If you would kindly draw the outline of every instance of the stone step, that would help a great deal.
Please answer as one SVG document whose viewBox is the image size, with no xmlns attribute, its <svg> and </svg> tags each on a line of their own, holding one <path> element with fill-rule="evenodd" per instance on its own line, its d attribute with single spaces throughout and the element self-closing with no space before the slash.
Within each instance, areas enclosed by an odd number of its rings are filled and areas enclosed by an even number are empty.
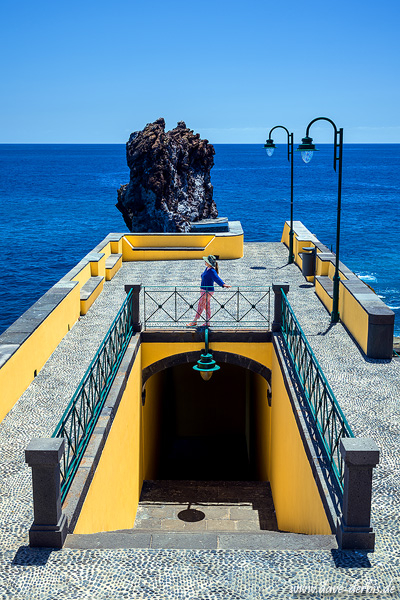
<svg viewBox="0 0 400 600">
<path fill-rule="evenodd" d="M 317 276 L 316 279 L 321 285 L 325 291 L 329 294 L 330 297 L 333 297 L 333 281 L 327 276 Z"/>
<path fill-rule="evenodd" d="M 104 277 L 100 276 L 94 276 L 89 279 L 82 287 L 80 291 L 80 300 L 84 301 L 87 300 L 100 284 L 104 281 Z"/>
<path fill-rule="evenodd" d="M 106 259 L 105 264 L 105 268 L 108 269 L 112 269 L 118 261 L 122 256 L 122 254 L 118 253 L 116 254 L 110 254 L 108 258 Z"/>
<path fill-rule="evenodd" d="M 329 551 L 337 548 L 336 538 L 332 535 L 308 535 L 291 533 L 263 531 L 255 533 L 251 532 L 247 533 L 208 532 L 196 533 L 174 532 L 142 531 L 136 529 L 110 532 L 104 532 L 93 534 L 69 534 L 63 548 L 78 549 L 124 549 L 128 548 L 157 549 L 186 549 L 267 550 L 316 551 Z"/>
</svg>

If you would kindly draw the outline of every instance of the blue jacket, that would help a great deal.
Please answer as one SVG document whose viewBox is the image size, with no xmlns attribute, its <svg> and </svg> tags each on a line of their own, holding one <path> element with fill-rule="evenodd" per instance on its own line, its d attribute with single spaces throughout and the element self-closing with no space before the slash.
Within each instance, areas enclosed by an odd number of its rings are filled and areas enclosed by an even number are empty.
<svg viewBox="0 0 400 600">
<path fill-rule="evenodd" d="M 201 279 L 201 284 L 200 289 L 208 291 L 214 291 L 214 282 L 216 282 L 221 288 L 224 284 L 223 280 L 219 277 L 215 269 L 211 268 L 206 268 L 202 274 Z"/>
</svg>

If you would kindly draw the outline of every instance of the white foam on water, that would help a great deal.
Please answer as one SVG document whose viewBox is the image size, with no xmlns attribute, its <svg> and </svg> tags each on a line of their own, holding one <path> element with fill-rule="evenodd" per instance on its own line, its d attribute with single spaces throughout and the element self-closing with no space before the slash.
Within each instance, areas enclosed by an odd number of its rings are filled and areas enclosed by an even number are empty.
<svg viewBox="0 0 400 600">
<path fill-rule="evenodd" d="M 377 282 L 377 278 L 374 275 L 370 274 L 357 274 L 358 278 L 366 282 Z"/>
</svg>

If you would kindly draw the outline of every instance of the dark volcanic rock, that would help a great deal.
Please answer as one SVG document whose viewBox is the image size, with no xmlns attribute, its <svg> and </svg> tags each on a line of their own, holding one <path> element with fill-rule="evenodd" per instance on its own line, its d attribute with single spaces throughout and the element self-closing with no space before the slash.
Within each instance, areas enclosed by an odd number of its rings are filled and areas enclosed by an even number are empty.
<svg viewBox="0 0 400 600">
<path fill-rule="evenodd" d="M 165 133 L 165 121 L 161 118 L 153 123 L 147 125 L 143 131 L 132 133 L 126 146 L 127 162 L 130 169 L 130 183 L 119 187 L 117 207 L 121 212 L 130 231 L 145 232 L 189 232 L 190 222 L 217 217 L 218 213 L 213 197 L 213 188 L 210 181 L 210 172 L 214 162 L 213 157 L 215 153 L 213 146 L 189 129 L 184 122 L 179 122 L 175 129 Z"/>
</svg>

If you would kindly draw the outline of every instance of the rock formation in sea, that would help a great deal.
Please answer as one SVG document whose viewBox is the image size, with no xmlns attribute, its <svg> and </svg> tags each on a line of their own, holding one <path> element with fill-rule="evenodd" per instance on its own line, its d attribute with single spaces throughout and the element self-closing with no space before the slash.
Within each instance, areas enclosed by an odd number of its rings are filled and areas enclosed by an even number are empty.
<svg viewBox="0 0 400 600">
<path fill-rule="evenodd" d="M 165 120 L 161 118 L 149 124 L 141 131 L 132 133 L 126 145 L 127 164 L 130 169 L 130 182 L 119 187 L 117 207 L 120 211 L 130 231 L 141 232 L 190 232 L 190 223 L 204 219 L 217 218 L 218 212 L 213 197 L 213 187 L 211 183 L 210 172 L 214 162 L 214 148 L 207 140 L 201 139 L 200 135 L 187 128 L 183 121 L 179 122 L 175 128 L 165 132 Z"/>
</svg>

